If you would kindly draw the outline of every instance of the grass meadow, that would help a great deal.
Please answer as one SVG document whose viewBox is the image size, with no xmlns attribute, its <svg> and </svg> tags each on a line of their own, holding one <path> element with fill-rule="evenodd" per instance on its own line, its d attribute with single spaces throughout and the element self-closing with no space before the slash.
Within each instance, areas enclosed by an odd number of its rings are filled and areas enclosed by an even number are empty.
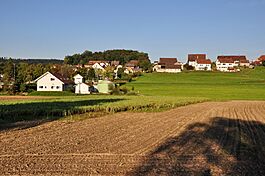
<svg viewBox="0 0 265 176">
<path fill-rule="evenodd" d="M 179 98 L 192 97 L 206 98 L 207 99 L 216 101 L 225 100 L 265 100 L 265 67 L 258 67 L 254 69 L 245 69 L 240 72 L 236 73 L 207 72 L 184 72 L 176 74 L 168 73 L 158 73 L 146 74 L 135 81 L 131 83 L 126 85 L 129 89 L 133 86 L 135 90 L 138 90 L 142 94 L 148 96 L 167 96 Z"/>
<path fill-rule="evenodd" d="M 13 99 L 12 96 L 3 98 L 0 97 L 0 123 L 5 123 L 32 120 L 49 119 L 58 119 L 64 117 L 68 119 L 77 120 L 95 116 L 97 114 L 105 114 L 126 111 L 158 111 L 179 106 L 206 101 L 244 100 L 265 100 L 265 68 L 261 67 L 253 69 L 246 69 L 241 72 L 237 73 L 205 72 L 184 72 L 176 74 L 164 73 L 148 73 L 125 85 L 129 90 L 133 89 L 140 94 L 135 96 L 117 95 L 96 95 L 74 96 L 68 94 L 64 96 L 48 96 L 41 97 L 36 95 L 31 98 L 28 96 L 24 99 Z"/>
</svg>

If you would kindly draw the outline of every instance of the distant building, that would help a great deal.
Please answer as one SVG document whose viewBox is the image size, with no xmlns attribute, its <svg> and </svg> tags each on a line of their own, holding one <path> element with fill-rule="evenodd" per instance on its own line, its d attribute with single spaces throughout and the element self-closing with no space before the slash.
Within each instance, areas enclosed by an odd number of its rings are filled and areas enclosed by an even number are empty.
<svg viewBox="0 0 265 176">
<path fill-rule="evenodd" d="M 263 62 L 265 62 L 265 55 L 260 56 L 256 61 L 254 61 L 255 66 L 256 65 L 262 65 Z"/>
<path fill-rule="evenodd" d="M 200 71 L 210 71 L 212 70 L 211 65 L 211 60 L 209 59 L 207 59 L 207 55 L 205 54 L 189 54 L 188 56 L 188 60 L 187 64 L 190 66 L 194 67 L 195 70 Z"/>
<path fill-rule="evenodd" d="M 67 78 L 57 73 L 53 73 L 47 72 L 45 73 L 35 80 L 36 83 L 37 81 L 37 91 L 63 91 L 70 87 L 72 87 L 74 84 L 74 82 Z"/>
<path fill-rule="evenodd" d="M 97 89 L 93 86 L 92 82 L 91 84 L 87 83 L 84 82 L 83 76 L 80 75 L 80 74 L 76 74 L 78 75 L 74 76 L 75 89 L 75 93 L 78 94 L 89 94 L 97 92 Z"/>
<path fill-rule="evenodd" d="M 195 66 L 195 70 L 202 71 L 210 71 L 212 70 L 211 66 L 211 62 L 212 63 L 210 59 L 198 59 L 194 62 L 196 63 Z"/>
<path fill-rule="evenodd" d="M 183 68 L 182 69 L 182 64 L 177 61 L 177 58 L 160 58 L 159 63 L 154 66 L 153 70 L 157 72 L 164 72 L 173 73 L 177 73 L 181 72 Z"/>
<path fill-rule="evenodd" d="M 196 60 L 199 60 L 197 59 L 202 60 L 206 60 L 206 54 L 188 54 L 188 65 L 195 67 L 197 63 Z"/>
<path fill-rule="evenodd" d="M 139 67 L 139 61 L 137 60 L 130 60 L 129 62 L 125 64 L 125 68 L 126 67 L 134 68 Z"/>
<path fill-rule="evenodd" d="M 243 66 L 241 67 L 248 67 L 250 66 L 250 62 L 247 60 L 246 56 L 218 56 L 217 58 L 216 65 L 216 69 L 220 71 L 227 72 L 234 72 L 239 71 L 241 70 L 237 67 Z"/>
</svg>

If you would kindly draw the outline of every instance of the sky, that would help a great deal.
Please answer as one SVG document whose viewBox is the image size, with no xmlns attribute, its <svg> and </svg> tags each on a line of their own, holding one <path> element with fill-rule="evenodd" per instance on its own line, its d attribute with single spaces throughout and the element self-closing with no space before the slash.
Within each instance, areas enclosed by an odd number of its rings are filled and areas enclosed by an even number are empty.
<svg viewBox="0 0 265 176">
<path fill-rule="evenodd" d="M 152 61 L 158 60 L 161 57 L 176 57 L 181 61 L 186 62 L 188 53 L 206 53 L 208 57 L 214 61 L 218 55 L 247 55 L 250 60 L 254 60 L 261 55 L 265 53 L 265 0 L 0 0 L 0 7 L 1 11 L 0 20 L 0 56 L 20 58 L 53 58 L 62 59 L 67 55 L 71 55 L 77 53 L 81 53 L 86 50 L 97 51 L 101 51 L 113 49 L 132 49 L 148 53 Z"/>
</svg>

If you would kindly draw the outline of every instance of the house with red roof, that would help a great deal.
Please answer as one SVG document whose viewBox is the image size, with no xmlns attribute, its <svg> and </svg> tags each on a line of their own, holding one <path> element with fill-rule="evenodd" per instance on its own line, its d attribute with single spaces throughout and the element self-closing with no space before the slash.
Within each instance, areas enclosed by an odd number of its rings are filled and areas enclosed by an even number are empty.
<svg viewBox="0 0 265 176">
<path fill-rule="evenodd" d="M 197 63 L 196 64 L 196 60 L 199 60 L 197 59 L 202 60 L 206 60 L 206 54 L 188 54 L 188 65 L 195 67 Z"/>
<path fill-rule="evenodd" d="M 159 62 L 154 66 L 153 70 L 157 72 L 162 72 L 173 73 L 177 73 L 181 72 L 183 68 L 181 63 L 177 61 L 177 58 L 160 58 Z"/>
<path fill-rule="evenodd" d="M 209 59 L 207 59 L 207 55 L 205 54 L 189 54 L 188 57 L 188 65 L 194 67 L 195 70 L 202 71 L 211 71 L 211 60 Z"/>
<path fill-rule="evenodd" d="M 257 65 L 262 65 L 263 62 L 265 62 L 265 55 L 261 55 L 255 62 L 254 60 L 254 64 Z"/>
<path fill-rule="evenodd" d="M 212 63 L 210 59 L 198 59 L 194 62 L 196 63 L 195 66 L 195 70 L 202 71 L 209 71 L 213 70 L 211 68 L 211 63 Z"/>
<path fill-rule="evenodd" d="M 247 67 L 251 66 L 249 60 L 247 60 L 246 56 L 242 56 L 238 55 L 240 56 L 219 56 L 217 57 L 216 66 L 217 70 L 225 72 L 233 72 L 240 71 L 240 70 L 238 67 L 242 66 Z"/>
</svg>

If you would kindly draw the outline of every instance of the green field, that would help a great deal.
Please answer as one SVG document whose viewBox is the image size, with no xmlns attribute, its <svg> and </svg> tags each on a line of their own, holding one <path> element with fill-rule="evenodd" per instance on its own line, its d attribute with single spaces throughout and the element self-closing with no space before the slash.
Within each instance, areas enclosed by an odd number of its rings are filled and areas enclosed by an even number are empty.
<svg viewBox="0 0 265 176">
<path fill-rule="evenodd" d="M 129 88 L 134 87 L 134 89 L 144 95 L 151 96 L 159 96 L 184 97 L 197 97 L 206 98 L 212 100 L 265 100 L 265 67 L 258 67 L 255 69 L 247 69 L 237 73 L 206 72 L 184 72 L 176 74 L 164 73 L 158 73 L 146 74 L 135 81 L 131 83 L 126 85 Z"/>
<path fill-rule="evenodd" d="M 71 94 L 63 96 L 47 96 L 35 98 L 31 97 L 23 99 L 13 99 L 11 96 L 4 99 L 0 97 L 0 122 L 14 122 L 26 120 L 47 119 L 58 119 L 64 117 L 75 119 L 81 119 L 93 116 L 98 113 L 105 114 L 126 111 L 158 111 L 179 106 L 206 101 L 242 100 L 265 100 L 265 67 L 258 67 L 252 70 L 247 69 L 237 73 L 203 72 L 185 72 L 176 74 L 162 73 L 151 73 L 145 74 L 134 81 L 125 85 L 129 90 L 133 88 L 140 95 L 134 96 L 118 95 L 101 95 L 71 96 Z M 76 115 L 87 113 L 84 116 Z M 40 95 L 38 93 L 34 95 Z"/>
<path fill-rule="evenodd" d="M 205 101 L 205 99 L 199 98 L 183 98 L 167 97 L 145 96 L 140 95 L 136 96 L 125 96 L 103 95 L 88 95 L 84 96 L 76 96 L 44 97 L 35 99 L 36 97 L 29 99 L 22 99 L 16 100 L 12 99 L 12 95 L 5 100 L 0 102 L 0 123 L 6 123 L 22 121 L 29 120 L 37 120 L 48 119 L 55 120 L 67 116 L 68 119 L 73 120 L 78 120 L 93 116 L 100 114 L 101 115 L 118 112 L 129 111 L 158 111 L 162 109 L 166 109 L 179 106 Z M 86 116 L 80 116 L 77 114 L 83 114 L 86 113 Z"/>
</svg>

